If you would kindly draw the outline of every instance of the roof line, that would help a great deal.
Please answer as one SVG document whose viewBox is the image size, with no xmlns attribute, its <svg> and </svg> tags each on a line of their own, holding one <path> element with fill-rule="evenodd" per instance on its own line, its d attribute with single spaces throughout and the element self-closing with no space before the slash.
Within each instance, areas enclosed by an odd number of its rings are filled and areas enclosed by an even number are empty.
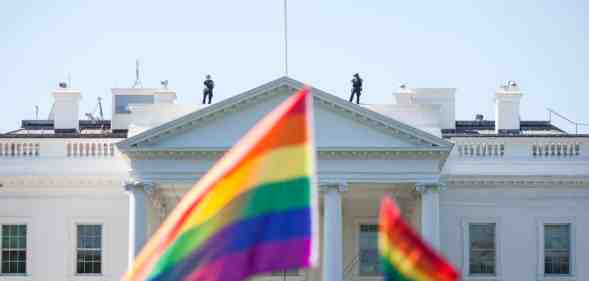
<svg viewBox="0 0 589 281">
<path fill-rule="evenodd" d="M 299 89 L 305 87 L 305 84 L 286 76 L 284 76 L 257 87 L 212 105 L 193 112 L 174 120 L 147 130 L 124 141 L 118 144 L 119 149 L 124 150 L 128 150 L 133 146 L 146 141 L 154 137 L 159 136 L 183 125 L 195 122 L 200 118 L 212 113 L 222 110 L 229 106 L 237 104 L 268 92 L 273 89 L 283 86 Z M 345 111 L 365 116 L 365 118 L 382 123 L 383 125 L 394 126 L 394 129 L 404 134 L 421 141 L 428 142 L 441 147 L 451 148 L 453 144 L 441 138 L 416 128 L 410 126 L 389 117 L 354 104 L 350 104 L 342 99 L 316 88 L 311 87 L 314 97 L 329 103 L 340 107 Z"/>
</svg>

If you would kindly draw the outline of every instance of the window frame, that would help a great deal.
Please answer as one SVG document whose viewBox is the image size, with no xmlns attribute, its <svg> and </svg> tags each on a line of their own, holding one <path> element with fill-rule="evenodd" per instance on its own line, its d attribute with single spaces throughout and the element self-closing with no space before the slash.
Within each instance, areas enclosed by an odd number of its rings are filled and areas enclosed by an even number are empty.
<svg viewBox="0 0 589 281">
<path fill-rule="evenodd" d="M 98 223 L 76 223 L 75 252 L 75 259 L 74 264 L 75 270 L 75 274 L 79 276 L 94 276 L 98 275 L 99 276 L 103 274 L 104 268 L 103 270 L 104 258 L 104 229 L 102 224 Z M 78 259 L 79 251 L 88 250 L 94 250 L 97 248 L 80 248 L 79 244 L 80 240 L 78 235 L 79 233 L 78 231 L 80 226 L 100 226 L 100 238 L 101 242 L 99 250 L 100 252 L 100 273 L 82 273 L 78 272 Z"/>
<path fill-rule="evenodd" d="M 306 271 L 300 269 L 297 271 L 297 275 L 287 275 L 286 277 L 278 275 L 270 275 L 273 273 L 262 275 L 264 276 L 258 276 L 252 280 L 267 281 L 300 281 L 307 280 Z"/>
<path fill-rule="evenodd" d="M 32 244 L 31 232 L 32 234 L 32 226 L 30 218 L 26 217 L 0 217 L 0 226 L 5 225 L 26 225 L 26 260 L 25 273 L 19 273 L 11 274 L 13 273 L 6 274 L 0 273 L 1 280 L 11 281 L 14 280 L 32 280 L 31 269 L 33 265 Z M 0 240 L 2 235 L 0 227 Z M 1 261 L 1 255 L 0 258 Z"/>
<path fill-rule="evenodd" d="M 464 280 L 501 280 L 502 272 L 502 261 L 501 257 L 502 253 L 501 238 L 501 226 L 500 219 L 496 217 L 470 217 L 468 218 L 463 218 L 462 221 L 463 253 L 462 274 Z M 470 269 L 470 224 L 488 224 L 493 222 L 495 225 L 495 274 L 492 275 L 488 274 L 471 274 Z"/>
<path fill-rule="evenodd" d="M 352 262 L 354 262 L 353 269 L 353 280 L 370 281 L 378 280 L 382 280 L 383 276 L 368 276 L 360 274 L 360 229 L 361 225 L 379 225 L 378 218 L 374 217 L 364 218 L 356 219 L 354 225 L 354 236 L 355 234 L 354 243 L 354 256 Z M 345 262 L 343 265 L 345 270 L 347 265 Z M 378 244 L 378 237 L 377 242 Z"/>
<path fill-rule="evenodd" d="M 538 256 L 537 265 L 537 279 L 543 281 L 565 281 L 576 280 L 576 225 L 574 217 L 563 217 L 557 218 L 543 217 L 541 218 L 537 218 L 537 246 L 538 251 L 537 258 Z M 569 268 L 569 274 L 545 274 L 545 249 L 544 245 L 545 241 L 544 225 L 565 225 L 568 224 L 570 233 Z"/>
<path fill-rule="evenodd" d="M 110 274 L 110 266 L 108 258 L 109 256 L 109 234 L 110 228 L 105 219 L 101 218 L 69 218 L 69 238 L 68 240 L 70 256 L 68 264 L 68 269 L 69 280 L 73 281 L 88 280 L 110 280 L 112 276 Z M 101 262 L 101 273 L 97 274 L 77 273 L 77 225 L 101 225 L 102 229 L 101 246 L 102 246 L 101 253 L 102 257 Z"/>
</svg>

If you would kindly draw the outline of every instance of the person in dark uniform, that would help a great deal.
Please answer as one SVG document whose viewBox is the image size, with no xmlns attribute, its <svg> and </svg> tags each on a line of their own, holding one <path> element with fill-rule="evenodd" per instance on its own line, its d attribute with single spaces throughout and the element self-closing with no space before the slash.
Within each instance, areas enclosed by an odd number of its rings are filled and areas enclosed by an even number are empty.
<svg viewBox="0 0 589 281">
<path fill-rule="evenodd" d="M 206 79 L 204 82 L 205 87 L 203 90 L 203 97 L 202 104 L 207 104 L 207 97 L 208 99 L 208 104 L 211 104 L 212 98 L 213 96 L 214 82 L 211 78 L 211 75 L 206 75 Z"/>
<path fill-rule="evenodd" d="M 352 87 L 351 94 L 349 100 L 351 102 L 353 102 L 354 96 L 356 97 L 356 103 L 359 104 L 361 92 L 362 90 L 362 85 L 363 81 L 360 77 L 358 73 L 357 73 L 353 75 L 355 76 L 354 77 L 351 81 L 352 83 Z"/>
</svg>

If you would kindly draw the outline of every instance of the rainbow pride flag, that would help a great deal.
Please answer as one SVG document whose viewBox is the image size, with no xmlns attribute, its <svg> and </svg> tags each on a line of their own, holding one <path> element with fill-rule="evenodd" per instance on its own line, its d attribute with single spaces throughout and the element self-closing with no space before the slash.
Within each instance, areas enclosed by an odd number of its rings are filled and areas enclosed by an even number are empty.
<svg viewBox="0 0 589 281">
<path fill-rule="evenodd" d="M 385 281 L 455 281 L 459 280 L 459 276 L 451 264 L 449 263 L 420 238 L 418 234 L 408 225 L 401 216 L 401 214 L 394 201 L 389 197 L 385 197 L 382 201 L 381 205 L 379 223 L 379 250 L 383 274 Z"/>
<path fill-rule="evenodd" d="M 309 90 L 305 89 L 290 97 L 263 119 L 214 165 L 211 169 L 183 198 L 138 255 L 134 264 L 122 280 L 170 280 L 229 281 L 243 280 L 257 274 L 283 270 L 308 267 L 316 265 L 318 257 L 317 199 L 314 176 L 315 172 L 314 145 L 312 139 L 312 97 Z"/>
</svg>

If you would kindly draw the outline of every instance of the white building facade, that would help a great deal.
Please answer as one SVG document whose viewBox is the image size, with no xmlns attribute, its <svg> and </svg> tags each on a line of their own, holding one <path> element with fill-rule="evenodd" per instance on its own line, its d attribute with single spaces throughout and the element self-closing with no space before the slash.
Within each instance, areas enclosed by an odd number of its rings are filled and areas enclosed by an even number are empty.
<svg viewBox="0 0 589 281">
<path fill-rule="evenodd" d="M 520 100 L 525 97 L 513 81 L 495 92 L 496 120 L 455 120 L 454 89 L 413 89 L 402 86 L 389 103 L 374 105 L 356 105 L 313 87 L 320 201 L 322 263 L 318 269 L 274 273 L 256 280 L 380 280 L 376 245 L 378 209 L 382 195 L 389 194 L 396 199 L 406 219 L 460 270 L 463 280 L 589 280 L 589 135 L 568 134 L 547 121 L 520 121 Z M 113 89 L 113 115 L 111 120 L 78 121 L 81 91 L 64 87 L 54 91 L 55 111 L 52 120 L 24 120 L 20 129 L 0 135 L 0 280 L 119 280 L 138 250 L 197 179 L 258 120 L 304 84 L 292 79 L 283 77 L 209 106 L 183 106 L 175 103 L 176 93 L 169 89 Z"/>
</svg>

